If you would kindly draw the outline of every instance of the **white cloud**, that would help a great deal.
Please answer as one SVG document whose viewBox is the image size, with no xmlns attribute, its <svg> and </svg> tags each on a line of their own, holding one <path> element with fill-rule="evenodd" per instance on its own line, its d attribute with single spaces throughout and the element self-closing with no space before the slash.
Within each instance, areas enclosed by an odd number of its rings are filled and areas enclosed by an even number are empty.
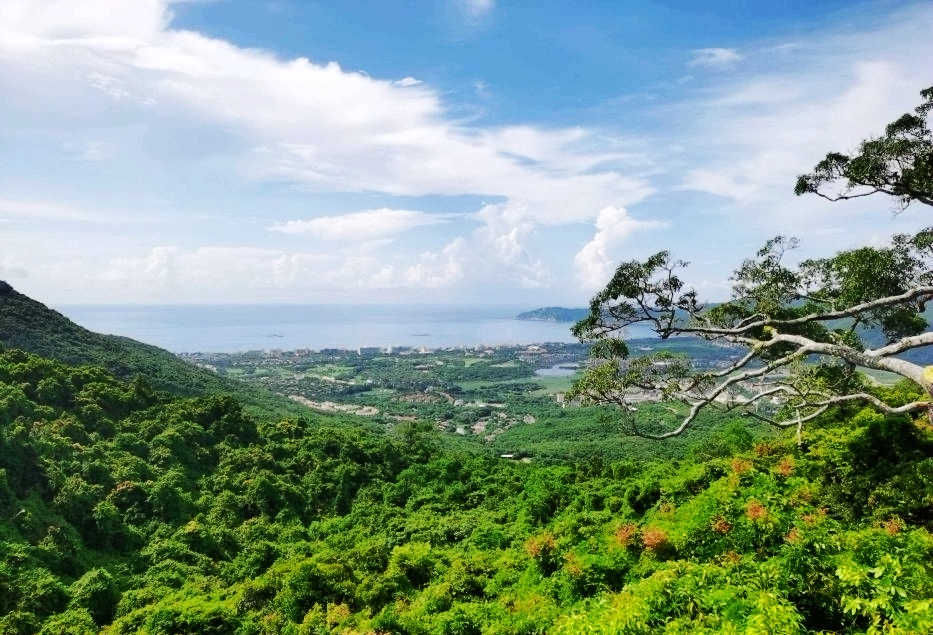
<svg viewBox="0 0 933 635">
<path fill-rule="evenodd" d="M 473 17 L 480 17 L 490 12 L 495 7 L 495 0 L 457 0 L 468 14 Z"/>
<path fill-rule="evenodd" d="M 704 81 L 668 85 L 680 101 L 664 100 L 664 90 L 651 91 L 658 99 L 616 103 L 606 126 L 483 125 L 458 119 L 451 95 L 410 77 L 380 79 L 319 60 L 291 59 L 173 27 L 169 2 L 94 0 L 79 3 L 4 0 L 0 8 L 0 133 L 15 146 L 4 158 L 27 151 L 43 177 L 18 183 L 25 169 L 8 176 L 0 216 L 11 220 L 0 234 L 0 250 L 15 254 L 42 291 L 86 287 L 98 299 L 146 292 L 145 280 L 163 281 L 161 299 L 210 297 L 243 300 L 274 292 L 295 299 L 309 289 L 423 288 L 467 290 L 482 298 L 491 285 L 555 289 L 574 275 L 592 288 L 604 284 L 623 248 L 641 248 L 625 237 L 655 217 L 678 216 L 678 231 L 664 234 L 664 245 L 723 251 L 726 264 L 746 245 L 691 242 L 707 223 L 734 223 L 720 237 L 742 228 L 816 233 L 839 225 L 840 214 L 885 205 L 875 199 L 842 207 L 792 195 L 793 179 L 829 150 L 845 150 L 918 102 L 917 90 L 930 82 L 928 69 L 916 61 L 933 57 L 933 13 L 926 6 L 891 15 L 870 30 L 824 31 L 781 54 L 743 40 L 742 49 L 701 49 L 691 65 L 723 68 L 742 61 L 742 74 L 704 74 Z M 115 241 L 107 223 L 161 217 L 156 194 L 137 206 L 137 198 L 167 182 L 183 183 L 192 196 L 186 223 L 205 211 L 225 220 L 221 238 L 183 223 Z M 303 219 L 289 212 L 267 233 L 240 217 L 267 189 L 283 194 L 284 209 L 302 209 L 303 198 L 346 191 L 381 215 L 360 218 L 353 214 Z M 478 201 L 471 226 L 450 223 L 456 238 L 406 251 L 385 244 L 400 233 L 445 217 L 401 208 L 420 204 L 393 197 L 469 196 Z M 573 259 L 573 247 L 540 240 L 556 226 L 596 222 L 595 235 Z M 699 209 L 634 207 L 659 189 L 676 198 L 703 191 L 723 198 L 697 197 Z M 228 182 L 256 197 L 238 209 L 226 201 L 213 206 L 210 186 Z M 296 252 L 281 248 L 286 232 L 331 240 L 324 252 Z M 75 203 L 16 200 L 47 181 L 57 195 L 87 196 Z M 83 222 L 82 247 L 62 256 L 74 220 Z M 27 243 L 7 230 L 40 223 L 23 221 L 49 221 Z M 95 160 L 94 166 L 70 160 L 60 175 L 63 142 L 69 154 Z M 338 251 L 341 237 L 357 238 L 358 256 Z M 864 227 L 846 223 L 846 240 L 862 239 Z M 637 139 L 620 131 L 632 121 L 639 126 Z M 711 269 L 698 277 L 719 281 L 725 272 Z M 51 139 L 54 148 L 42 157 L 41 141 Z M 132 212 L 100 213 L 99 204 Z M 476 5 L 480 14 L 493 8 L 489 1 Z M 259 246 L 220 247 L 219 241 Z M 623 213 L 631 208 L 642 221 Z"/>
<path fill-rule="evenodd" d="M 597 168 L 600 162 L 620 155 L 617 141 L 585 128 L 545 129 L 538 127 L 470 128 L 449 116 L 437 92 L 409 77 L 393 82 L 342 69 L 337 63 L 317 63 L 305 58 L 284 60 L 261 50 L 240 48 L 225 41 L 171 28 L 168 7 L 154 0 L 142 2 L 138 14 L 120 0 L 95 0 L 74 11 L 41 3 L 14 0 L 0 12 L 0 85 L 42 87 L 38 93 L 48 98 L 18 101 L 24 113 L 37 109 L 48 121 L 81 115 L 81 126 L 107 126 L 115 118 L 156 126 L 179 119 L 220 131 L 248 149 L 231 157 L 251 178 L 295 181 L 316 190 L 381 192 L 394 195 L 469 194 L 500 196 L 526 205 L 530 215 L 545 223 L 592 219 L 602 206 L 634 203 L 651 191 L 646 180 L 636 172 Z M 515 156 L 513 138 L 518 134 L 523 147 L 537 148 L 532 163 Z M 474 4 L 477 11 L 491 9 L 492 2 Z"/>
<path fill-rule="evenodd" d="M 727 68 L 742 60 L 744 56 L 739 53 L 736 49 L 730 48 L 703 48 L 691 51 L 692 57 L 688 64 L 691 67 L 722 68 Z"/>
<path fill-rule="evenodd" d="M 71 42 L 94 42 L 96 47 L 118 47 L 134 41 L 149 38 L 167 25 L 171 17 L 166 3 L 161 0 L 135 0 L 131 2 L 116 2 L 108 0 L 87 0 L 77 3 L 67 0 L 48 0 L 40 2 L 32 0 L 5 0 L 0 10 L 0 21 L 6 41 L 15 38 L 12 44 L 34 45 L 39 41 L 66 43 Z"/>
<path fill-rule="evenodd" d="M 231 298 L 243 301 L 291 296 L 298 292 L 304 299 L 322 293 L 332 297 L 374 290 L 393 290 L 444 289 L 454 287 L 468 278 L 474 280 L 475 272 L 467 269 L 473 263 L 469 253 L 472 246 L 459 237 L 437 252 L 424 252 L 409 263 L 378 250 L 381 245 L 353 243 L 349 248 L 332 251 L 313 252 L 266 249 L 244 246 L 207 246 L 191 249 L 174 246 L 155 247 L 140 256 L 113 258 L 106 262 L 96 278 L 120 290 L 122 298 L 149 300 L 171 296 L 181 302 L 189 301 L 208 302 Z M 146 294 L 139 298 L 140 285 Z"/>
<path fill-rule="evenodd" d="M 469 234 L 455 238 L 438 251 L 430 250 L 420 253 L 415 262 L 404 270 L 402 279 L 406 285 L 440 288 L 470 285 L 481 287 L 516 285 L 523 288 L 538 288 L 548 285 L 552 275 L 543 261 L 530 255 L 525 242 L 534 233 L 536 224 L 528 218 L 523 207 L 506 204 L 491 204 L 484 207 L 473 216 L 481 224 Z"/>
<path fill-rule="evenodd" d="M 526 207 L 519 205 L 486 205 L 476 215 L 483 223 L 473 234 L 472 239 L 477 246 L 471 250 L 479 268 L 493 266 L 493 271 L 484 271 L 484 275 L 510 277 L 522 287 L 540 287 L 545 285 L 550 276 L 548 268 L 542 260 L 531 255 L 525 245 L 525 241 L 535 230 L 536 226 Z"/>
<path fill-rule="evenodd" d="M 404 269 L 404 283 L 412 287 L 441 288 L 452 286 L 463 280 L 465 272 L 467 248 L 465 238 L 456 238 L 438 252 L 426 252 L 420 255 L 417 262 Z M 388 277 L 389 271 L 382 271 L 383 276 Z"/>
<path fill-rule="evenodd" d="M 391 81 L 304 58 L 284 59 L 263 50 L 241 48 L 226 41 L 174 28 L 167 3 L 145 0 L 130 11 L 122 0 L 95 0 L 72 12 L 64 5 L 12 0 L 0 7 L 0 90 L 15 87 L 3 111 L 24 119 L 40 118 L 51 131 L 59 124 L 62 136 L 74 138 L 74 130 L 105 130 L 115 124 L 145 130 L 150 138 L 190 144 L 190 129 L 213 141 L 213 147 L 199 143 L 195 151 L 218 157 L 238 175 L 254 181 L 291 182 L 310 192 L 360 192 L 390 196 L 471 195 L 498 200 L 496 210 L 475 213 L 482 226 L 441 248 L 426 247 L 419 255 L 401 255 L 390 265 L 377 263 L 359 279 L 378 284 L 480 285 L 482 274 L 527 288 L 546 284 L 551 275 L 541 258 L 529 255 L 525 242 L 538 226 L 592 221 L 605 206 L 631 205 L 651 194 L 645 158 L 633 141 L 582 127 L 557 128 L 523 125 L 497 127 L 473 127 L 449 114 L 438 92 L 411 77 Z M 304 233 L 324 239 L 384 240 L 406 230 L 444 219 L 408 210 L 369 210 L 370 215 L 284 220 L 272 226 L 274 233 Z M 188 267 L 213 267 L 220 251 L 188 253 L 153 252 L 145 264 L 130 256 L 116 269 L 142 276 L 177 271 L 165 263 L 184 261 L 176 283 L 212 284 L 211 293 L 226 286 L 193 277 Z M 171 143 L 142 144 L 134 137 L 127 146 L 144 153 L 146 165 L 170 166 L 182 172 L 186 165 Z M 271 255 L 244 258 L 264 270 L 266 261 L 307 262 L 308 255 Z M 86 157 L 108 162 L 104 146 L 87 148 Z M 487 0 L 470 6 L 476 17 L 494 8 Z M 339 271 L 347 269 L 338 259 L 331 264 Z"/>
<path fill-rule="evenodd" d="M 182 290 L 183 299 L 190 299 L 194 290 L 201 290 L 208 300 L 226 297 L 248 298 L 256 294 L 260 297 L 283 290 L 317 291 L 368 288 L 372 286 L 372 279 L 382 266 L 380 259 L 371 254 L 342 252 L 328 253 L 298 252 L 250 247 L 206 246 L 187 250 L 174 245 L 152 248 L 143 256 L 111 259 L 100 275 L 101 280 L 129 289 L 141 283 L 152 287 L 149 293 L 158 297 L 164 291 Z"/>
<path fill-rule="evenodd" d="M 607 207 L 600 211 L 596 224 L 596 231 L 592 239 L 576 254 L 574 262 L 578 278 L 588 291 L 596 290 L 607 283 L 619 260 L 619 249 L 631 234 L 640 230 L 665 227 L 666 223 L 659 221 L 645 221 L 632 218 L 625 208 Z"/>
<path fill-rule="evenodd" d="M 680 187 L 683 189 L 704 192 L 740 201 L 749 199 L 758 189 L 757 184 L 749 180 L 744 169 L 732 171 L 718 171 L 699 168 L 687 171 Z"/>
<path fill-rule="evenodd" d="M 700 147 L 702 136 L 704 153 L 685 174 L 679 187 L 715 194 L 741 205 L 740 213 L 747 215 L 751 209 L 759 210 L 758 221 L 787 230 L 813 229 L 841 214 L 854 214 L 885 206 L 881 198 L 834 206 L 814 197 L 794 197 L 792 191 L 796 175 L 808 171 L 828 150 L 851 151 L 864 137 L 882 132 L 884 125 L 919 102 L 919 89 L 930 82 L 926 69 L 919 69 L 906 58 L 901 59 L 897 47 L 891 47 L 871 61 L 862 59 L 846 62 L 844 51 L 820 51 L 835 70 L 831 78 L 820 67 L 809 69 L 796 68 L 791 76 L 778 71 L 762 73 L 751 79 L 723 86 L 720 94 L 707 101 L 685 104 L 700 125 L 687 135 L 693 146 Z M 874 34 L 879 44 L 888 38 Z M 933 28 L 932 16 L 926 16 L 929 27 Z M 933 55 L 933 45 L 926 45 L 929 55 Z M 916 54 L 916 46 L 910 48 L 912 56 Z"/>
<path fill-rule="evenodd" d="M 420 211 L 381 208 L 345 214 L 319 217 L 307 220 L 292 220 L 272 225 L 269 230 L 289 234 L 308 234 L 326 240 L 347 240 L 360 241 L 377 239 L 396 235 L 417 227 L 447 222 L 449 217 L 436 214 L 430 214 Z"/>
<path fill-rule="evenodd" d="M 523 242 L 534 230 L 534 224 L 512 216 L 508 207 L 488 205 L 474 216 L 483 223 L 469 234 L 455 238 L 438 250 L 426 250 L 409 257 L 390 247 L 391 238 L 360 240 L 356 235 L 368 213 L 383 217 L 402 210 L 379 210 L 300 222 L 326 221 L 310 229 L 294 225 L 296 233 L 309 232 L 334 241 L 323 250 L 295 251 L 244 246 L 208 246 L 193 248 L 162 246 L 150 249 L 140 256 L 109 258 L 95 275 L 94 268 L 70 271 L 69 275 L 81 274 L 116 287 L 121 296 L 132 300 L 144 288 L 144 299 L 171 297 L 176 301 L 207 301 L 233 298 L 240 301 L 275 298 L 281 294 L 307 296 L 314 293 L 343 294 L 374 290 L 405 290 L 417 293 L 418 289 L 455 290 L 466 286 L 538 288 L 549 281 L 549 274 L 542 262 L 529 256 Z M 399 227 L 386 225 L 370 236 L 382 235 Z M 416 211 L 418 222 L 431 215 Z M 373 226 L 382 223 L 383 218 L 369 222 Z"/>
</svg>

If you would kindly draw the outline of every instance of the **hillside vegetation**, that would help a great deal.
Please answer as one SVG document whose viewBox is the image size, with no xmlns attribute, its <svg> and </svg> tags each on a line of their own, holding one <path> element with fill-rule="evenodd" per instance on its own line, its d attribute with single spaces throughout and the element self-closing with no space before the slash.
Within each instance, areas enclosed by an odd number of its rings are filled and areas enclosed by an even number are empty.
<svg viewBox="0 0 933 635">
<path fill-rule="evenodd" d="M 258 412 L 299 414 L 303 410 L 288 400 L 261 389 L 250 386 L 188 363 L 166 350 L 125 337 L 95 333 L 76 324 L 58 312 L 16 291 L 6 282 L 0 281 L 0 347 L 15 348 L 73 365 L 95 365 L 106 369 L 117 377 L 128 380 L 141 375 L 154 389 L 184 396 L 215 394 L 235 395 Z"/>
<path fill-rule="evenodd" d="M 726 425 L 675 461 L 625 461 L 602 466 L 521 464 L 441 449 L 432 435 L 412 423 L 387 434 L 347 425 L 254 419 L 230 396 L 187 398 L 159 396 L 141 379 L 125 382 L 100 369 L 70 366 L 13 349 L 0 354 L 0 633 L 286 633 L 369 632 L 434 633 L 851 632 L 929 632 L 933 625 L 933 495 L 933 443 L 929 426 L 904 416 L 881 416 L 873 411 L 837 408 L 806 428 L 802 447 L 790 436 L 756 444 L 741 425 Z M 877 392 L 892 405 L 916 397 L 903 383 Z"/>
<path fill-rule="evenodd" d="M 277 415 L 273 399 L 133 341 L 91 333 L 0 284 L 0 342 L 12 349 L 0 350 L 0 632 L 18 634 L 225 634 L 396 633 L 465 635 L 479 633 L 933 633 L 933 380 L 929 368 L 896 355 L 933 346 L 924 305 L 933 299 L 933 227 L 913 235 L 896 235 L 890 245 L 854 249 L 787 267 L 782 257 L 797 241 L 778 236 L 736 270 L 732 300 L 706 308 L 675 273 L 686 265 L 664 253 L 622 264 L 575 328 L 595 359 L 570 391 L 610 410 L 575 409 L 555 419 L 547 441 L 556 447 L 567 434 L 597 437 L 588 461 L 512 462 L 440 437 L 433 425 L 402 417 L 390 425 L 306 414 L 300 419 Z M 931 206 L 933 140 L 925 119 L 933 107 L 933 89 L 927 89 L 921 106 L 888 126 L 883 137 L 864 142 L 855 158 L 832 152 L 795 189 L 835 200 L 880 193 L 894 195 L 902 209 L 915 201 Z M 623 329 L 648 322 L 661 337 L 689 335 L 743 346 L 749 351 L 722 369 L 662 350 L 630 357 Z M 499 385 L 459 385 L 479 400 L 512 380 L 528 384 L 530 366 L 445 361 L 437 376 L 449 382 L 491 375 Z M 420 386 L 422 365 L 380 358 L 370 379 L 406 378 L 405 391 Z M 678 439 L 630 446 L 630 455 L 596 454 L 598 442 L 628 444 L 630 438 L 612 435 L 612 415 L 636 436 Z M 891 372 L 902 380 L 885 386 L 866 381 L 859 367 Z M 858 328 L 879 329 L 886 344 L 873 350 Z M 748 393 L 719 400 L 733 384 L 751 380 Z M 331 383 L 347 382 L 350 368 L 331 364 Z M 510 443 L 524 444 L 533 428 L 514 426 Z M 770 437 L 748 425 L 751 417 L 778 430 Z M 683 421 L 665 432 L 664 410 Z"/>
</svg>

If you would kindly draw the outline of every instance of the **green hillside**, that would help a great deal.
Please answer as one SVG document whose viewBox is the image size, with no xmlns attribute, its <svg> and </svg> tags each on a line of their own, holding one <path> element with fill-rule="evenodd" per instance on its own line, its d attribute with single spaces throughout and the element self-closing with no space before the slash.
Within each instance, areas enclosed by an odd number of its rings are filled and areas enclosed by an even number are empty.
<svg viewBox="0 0 933 635">
<path fill-rule="evenodd" d="M 73 365 L 93 365 L 103 367 L 119 378 L 128 379 L 142 375 L 153 388 L 184 396 L 205 395 L 215 393 L 235 395 L 252 407 L 265 412 L 301 414 L 305 409 L 284 398 L 185 362 L 166 350 L 125 337 L 95 333 L 76 324 L 58 312 L 16 291 L 6 282 L 0 281 L 0 347 L 15 348 Z"/>
<path fill-rule="evenodd" d="M 555 633 L 870 632 L 925 633 L 933 629 L 933 444 L 929 424 L 857 409 L 836 410 L 807 427 L 802 447 L 789 435 L 756 444 L 740 425 L 727 425 L 677 460 L 630 460 L 608 464 L 533 465 L 442 449 L 432 434 L 412 424 L 389 434 L 346 425 L 256 420 L 229 397 L 178 398 L 153 393 L 144 381 L 124 382 L 99 369 L 68 366 L 19 351 L 0 352 L 0 633 Z M 877 393 L 892 404 L 916 396 L 902 384 Z"/>
<path fill-rule="evenodd" d="M 100 365 L 120 378 L 131 378 L 137 374 L 145 375 L 155 388 L 183 395 L 193 395 L 234 389 L 233 383 L 211 372 L 184 362 L 168 351 L 124 337 L 94 333 L 76 324 L 61 314 L 16 291 L 5 282 L 0 281 L 0 344 L 10 348 L 17 348 L 74 365 Z"/>
</svg>

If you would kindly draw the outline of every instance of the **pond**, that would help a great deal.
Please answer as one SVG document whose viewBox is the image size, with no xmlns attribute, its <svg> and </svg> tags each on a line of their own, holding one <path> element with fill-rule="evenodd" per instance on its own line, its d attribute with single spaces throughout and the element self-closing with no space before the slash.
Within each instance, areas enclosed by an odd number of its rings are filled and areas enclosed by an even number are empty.
<svg viewBox="0 0 933 635">
<path fill-rule="evenodd" d="M 547 368 L 536 369 L 535 374 L 539 376 L 562 377 L 567 376 L 571 376 L 575 374 L 579 371 L 579 365 L 574 363 L 568 363 L 564 362 Z"/>
</svg>

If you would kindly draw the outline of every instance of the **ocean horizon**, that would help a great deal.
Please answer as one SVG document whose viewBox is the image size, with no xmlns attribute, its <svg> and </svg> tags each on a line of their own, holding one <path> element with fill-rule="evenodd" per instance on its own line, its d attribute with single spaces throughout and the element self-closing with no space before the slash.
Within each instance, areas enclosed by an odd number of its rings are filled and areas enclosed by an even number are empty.
<svg viewBox="0 0 933 635">
<path fill-rule="evenodd" d="M 523 344 L 576 341 L 570 331 L 571 323 L 516 320 L 516 314 L 534 307 L 522 306 L 378 305 L 334 305 L 259 304 L 255 305 L 61 305 L 54 308 L 83 327 L 97 332 L 128 337 L 178 353 L 209 352 L 233 352 L 276 349 L 280 350 L 404 346 L 435 348 L 463 346 Z"/>
</svg>

